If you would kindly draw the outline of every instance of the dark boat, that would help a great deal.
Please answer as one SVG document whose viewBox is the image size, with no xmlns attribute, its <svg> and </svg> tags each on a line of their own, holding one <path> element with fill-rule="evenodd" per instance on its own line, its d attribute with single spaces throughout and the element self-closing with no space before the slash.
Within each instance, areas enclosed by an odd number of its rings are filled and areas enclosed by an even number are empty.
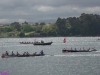
<svg viewBox="0 0 100 75">
<path fill-rule="evenodd" d="M 44 43 L 36 42 L 32 45 L 50 45 L 54 42 L 48 42 L 46 43 L 42 42 Z"/>
<path fill-rule="evenodd" d="M 67 50 L 63 49 L 62 51 L 63 53 L 72 52 L 87 52 L 98 51 L 95 49 L 89 50 L 91 49 L 83 50 Z"/>
</svg>

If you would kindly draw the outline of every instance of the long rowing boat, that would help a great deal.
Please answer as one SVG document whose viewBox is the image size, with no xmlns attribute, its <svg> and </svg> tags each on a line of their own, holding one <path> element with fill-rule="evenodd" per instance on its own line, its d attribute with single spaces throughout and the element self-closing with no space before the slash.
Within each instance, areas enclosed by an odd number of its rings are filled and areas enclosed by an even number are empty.
<svg viewBox="0 0 100 75">
<path fill-rule="evenodd" d="M 2 57 L 3 58 L 16 57 L 31 57 L 40 56 L 44 56 L 46 54 L 40 55 L 42 54 L 35 54 L 23 55 L 10 55 L 2 54 L 1 58 Z"/>
<path fill-rule="evenodd" d="M 63 53 L 72 52 L 90 52 L 97 51 L 97 50 L 93 48 L 90 50 L 90 48 L 86 50 L 73 50 L 63 49 L 62 51 Z"/>
<path fill-rule="evenodd" d="M 34 42 L 20 42 L 20 44 L 34 44 Z"/>
</svg>

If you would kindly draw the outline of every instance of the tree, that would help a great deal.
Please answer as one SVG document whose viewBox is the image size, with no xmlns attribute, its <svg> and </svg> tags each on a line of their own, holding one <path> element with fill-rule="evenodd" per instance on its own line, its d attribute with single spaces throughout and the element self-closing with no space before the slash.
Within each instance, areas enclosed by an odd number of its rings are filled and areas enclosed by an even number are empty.
<svg viewBox="0 0 100 75">
<path fill-rule="evenodd" d="M 45 22 L 41 22 L 40 25 L 45 25 Z"/>
<path fill-rule="evenodd" d="M 47 34 L 51 32 L 52 30 L 52 28 L 46 25 L 42 27 L 42 32 Z"/>
<path fill-rule="evenodd" d="M 24 25 L 23 28 L 23 32 L 29 32 L 33 31 L 33 29 L 31 25 Z"/>
<path fill-rule="evenodd" d="M 65 18 L 64 19 L 58 18 L 56 22 L 57 28 L 58 26 L 58 31 L 59 35 L 64 36 L 66 35 L 67 27 L 66 29 L 67 22 Z"/>
<path fill-rule="evenodd" d="M 21 37 L 25 37 L 25 33 L 24 32 L 20 32 L 19 36 Z"/>
<path fill-rule="evenodd" d="M 57 30 L 58 32 L 58 27 L 54 24 L 53 24 L 49 26 L 52 30 L 48 33 L 48 35 L 53 36 L 57 36 L 58 34 Z"/>
<path fill-rule="evenodd" d="M 29 23 L 25 21 L 24 24 L 28 24 Z"/>
<path fill-rule="evenodd" d="M 81 18 L 81 23 L 84 28 L 83 31 L 84 29 L 83 33 L 84 35 L 93 36 L 100 35 L 99 33 L 100 31 L 100 15 L 96 15 L 95 13 L 95 15 L 91 14 L 87 14 L 83 13 L 82 15 L 81 13 L 80 20 Z"/>
<path fill-rule="evenodd" d="M 35 25 L 39 25 L 38 21 L 37 23 L 36 21 Z"/>
<path fill-rule="evenodd" d="M 20 26 L 19 22 L 13 22 L 15 23 L 11 23 L 11 27 L 12 26 L 18 31 L 22 30 L 21 29 L 21 24 Z"/>
</svg>

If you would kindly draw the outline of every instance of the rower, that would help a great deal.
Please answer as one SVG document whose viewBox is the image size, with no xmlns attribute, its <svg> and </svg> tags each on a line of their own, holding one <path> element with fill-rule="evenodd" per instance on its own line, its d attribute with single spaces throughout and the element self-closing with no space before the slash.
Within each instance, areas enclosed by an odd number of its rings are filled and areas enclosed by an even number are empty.
<svg viewBox="0 0 100 75">
<path fill-rule="evenodd" d="M 90 49 L 89 47 L 88 52 Z"/>
<path fill-rule="evenodd" d="M 34 53 L 32 54 L 35 55 L 36 55 L 37 52 L 36 52 Z"/>
<path fill-rule="evenodd" d="M 41 43 L 44 43 L 43 39 L 42 41 L 41 39 Z"/>
<path fill-rule="evenodd" d="M 30 55 L 27 51 L 26 55 L 29 56 Z"/>
<path fill-rule="evenodd" d="M 23 55 L 24 57 L 26 54 L 26 52 L 24 52 Z"/>
<path fill-rule="evenodd" d="M 17 50 L 17 56 L 21 55 L 19 54 Z"/>
<path fill-rule="evenodd" d="M 12 50 L 12 55 L 15 55 L 13 52 Z"/>
<path fill-rule="evenodd" d="M 41 49 L 40 55 L 44 55 L 43 49 L 42 51 Z"/>
<path fill-rule="evenodd" d="M 8 55 L 10 54 L 6 51 L 6 53 L 4 54 Z"/>
<path fill-rule="evenodd" d="M 83 52 L 85 50 L 83 46 Z"/>
<path fill-rule="evenodd" d="M 72 51 L 72 46 L 71 49 Z"/>
<path fill-rule="evenodd" d="M 80 50 L 81 52 L 81 47 Z"/>
<path fill-rule="evenodd" d="M 75 47 L 75 52 L 77 50 Z"/>
</svg>

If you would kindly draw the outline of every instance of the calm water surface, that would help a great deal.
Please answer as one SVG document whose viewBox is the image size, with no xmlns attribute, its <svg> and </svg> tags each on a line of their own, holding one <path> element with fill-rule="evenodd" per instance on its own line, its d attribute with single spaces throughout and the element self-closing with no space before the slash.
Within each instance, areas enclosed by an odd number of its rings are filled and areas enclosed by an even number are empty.
<svg viewBox="0 0 100 75">
<path fill-rule="evenodd" d="M 48 38 L 0 38 L 0 55 L 6 51 L 8 51 L 10 54 L 13 50 L 15 54 L 17 51 L 21 54 L 22 54 L 26 51 L 30 52 L 28 53 L 32 53 L 36 52 L 38 53 L 42 50 L 44 50 L 45 54 L 47 54 L 46 56 L 34 57 L 23 57 L 17 58 L 19 57 L 11 58 L 3 58 L 5 59 L 0 58 L 0 72 L 9 72 L 9 75 L 100 75 L 100 40 L 97 39 L 100 37 L 66 37 L 66 43 L 63 43 L 63 41 L 64 37 L 52 37 Z M 86 49 L 90 48 L 94 48 L 98 50 L 95 52 L 94 52 L 70 53 L 63 54 L 62 51 L 63 48 L 71 49 L 71 46 L 74 50 L 74 48 L 81 49 L 79 48 L 83 49 L 83 46 Z M 44 40 L 44 42 L 47 42 L 52 41 L 53 43 L 53 44 L 49 46 L 35 46 L 31 44 L 20 44 L 19 42 L 25 41 L 27 42 L 31 42 L 35 40 L 36 39 L 38 41 Z"/>
</svg>

